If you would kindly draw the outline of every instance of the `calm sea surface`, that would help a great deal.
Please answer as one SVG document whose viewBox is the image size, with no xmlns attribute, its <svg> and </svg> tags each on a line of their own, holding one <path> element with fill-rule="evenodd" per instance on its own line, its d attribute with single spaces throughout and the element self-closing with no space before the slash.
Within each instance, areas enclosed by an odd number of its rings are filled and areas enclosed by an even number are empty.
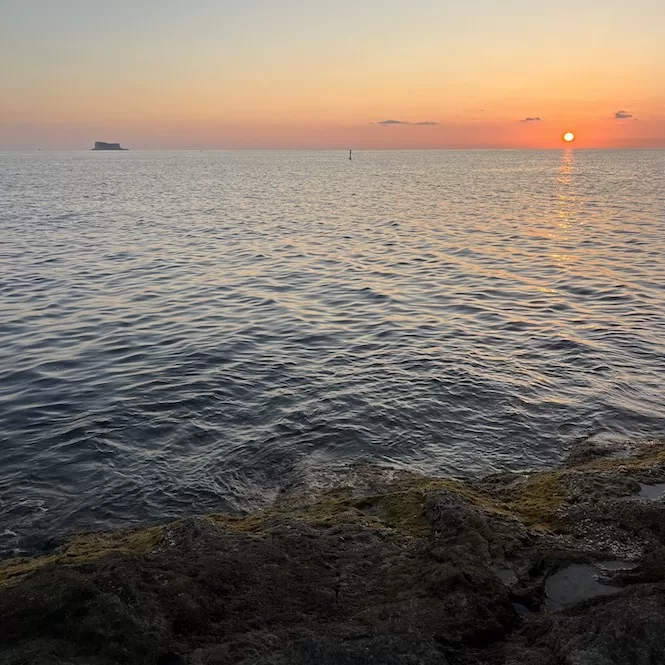
<svg viewBox="0 0 665 665">
<path fill-rule="evenodd" d="M 554 464 L 574 442 L 596 436 L 641 438 L 665 434 L 665 151 L 473 152 L 358 152 L 351 163 L 343 152 L 238 152 L 0 153 L 0 551 L 30 550 L 70 529 L 111 526 L 262 505 L 294 477 L 325 472 L 358 459 L 419 470 L 465 475 Z"/>
</svg>

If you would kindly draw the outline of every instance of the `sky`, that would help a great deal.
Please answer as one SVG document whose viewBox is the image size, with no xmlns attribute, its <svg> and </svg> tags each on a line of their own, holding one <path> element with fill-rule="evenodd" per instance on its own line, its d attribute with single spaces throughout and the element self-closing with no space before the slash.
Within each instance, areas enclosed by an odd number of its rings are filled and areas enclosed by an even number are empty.
<svg viewBox="0 0 665 665">
<path fill-rule="evenodd" d="M 469 0 L 450 2 L 439 0 L 161 0 L 0 0 L 0 149 L 87 149 L 97 140 L 120 142 L 131 149 L 311 148 L 316 149 L 461 148 L 560 148 L 564 131 L 576 133 L 575 147 L 665 148 L 665 2 L 661 0 Z"/>
</svg>

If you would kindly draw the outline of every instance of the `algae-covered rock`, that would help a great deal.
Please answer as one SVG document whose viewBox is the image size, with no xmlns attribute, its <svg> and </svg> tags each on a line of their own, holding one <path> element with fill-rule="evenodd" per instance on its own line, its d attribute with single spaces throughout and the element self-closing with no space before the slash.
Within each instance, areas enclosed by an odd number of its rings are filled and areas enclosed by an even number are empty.
<svg viewBox="0 0 665 665">
<path fill-rule="evenodd" d="M 273 509 L 240 517 L 221 515 L 189 519 L 164 526 L 102 534 L 80 534 L 47 556 L 1 562 L 0 566 L 0 662 L 9 664 L 154 665 L 308 664 L 389 665 L 487 665 L 500 663 L 558 665 L 665 662 L 664 599 L 665 501 L 644 499 L 643 484 L 665 482 L 665 445 L 653 443 L 638 448 L 577 453 L 578 462 L 551 471 L 499 475 L 467 483 L 356 466 L 333 487 L 319 487 L 315 496 L 299 487 L 280 496 Z M 586 586 L 598 597 L 586 600 L 579 588 L 568 600 L 556 580 L 568 579 L 566 571 L 605 572 Z M 546 597 L 557 587 L 556 604 Z"/>
</svg>

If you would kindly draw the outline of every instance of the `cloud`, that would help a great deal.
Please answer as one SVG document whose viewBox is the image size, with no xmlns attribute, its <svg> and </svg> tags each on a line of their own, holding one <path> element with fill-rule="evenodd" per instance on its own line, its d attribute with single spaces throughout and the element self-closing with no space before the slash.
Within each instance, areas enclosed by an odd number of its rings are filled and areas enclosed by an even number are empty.
<svg viewBox="0 0 665 665">
<path fill-rule="evenodd" d="M 384 120 L 377 123 L 379 125 L 387 126 L 394 125 L 400 125 L 423 126 L 429 126 L 438 125 L 438 122 L 426 121 L 414 122 L 395 120 Z"/>
<path fill-rule="evenodd" d="M 614 116 L 616 120 L 617 119 L 626 119 L 633 118 L 633 115 L 623 110 L 622 110 L 615 112 Z"/>
<path fill-rule="evenodd" d="M 541 118 L 539 117 L 527 117 L 520 121 L 523 122 L 537 122 L 541 121 Z"/>
</svg>

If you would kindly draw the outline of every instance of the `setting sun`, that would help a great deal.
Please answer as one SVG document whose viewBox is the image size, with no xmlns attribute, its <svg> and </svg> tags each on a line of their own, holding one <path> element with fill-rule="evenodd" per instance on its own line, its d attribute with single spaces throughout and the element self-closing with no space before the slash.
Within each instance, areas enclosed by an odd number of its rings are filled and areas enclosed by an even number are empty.
<svg viewBox="0 0 665 665">
<path fill-rule="evenodd" d="M 568 142 L 572 142 L 575 138 L 575 135 L 571 132 L 566 132 L 563 136 L 564 141 Z"/>
</svg>

